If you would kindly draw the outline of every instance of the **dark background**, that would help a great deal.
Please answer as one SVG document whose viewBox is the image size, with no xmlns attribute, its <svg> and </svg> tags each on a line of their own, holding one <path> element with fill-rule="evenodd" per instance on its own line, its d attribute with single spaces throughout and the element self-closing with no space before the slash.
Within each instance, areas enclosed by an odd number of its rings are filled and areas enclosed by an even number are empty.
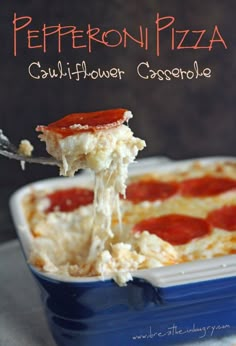
<svg viewBox="0 0 236 346">
<path fill-rule="evenodd" d="M 130 109 L 134 115 L 130 125 L 136 135 L 146 140 L 147 147 L 139 157 L 162 155 L 177 159 L 214 155 L 236 155 L 235 122 L 235 75 L 236 39 L 234 26 L 236 5 L 235 0 L 206 0 L 202 2 L 195 0 L 178 1 L 172 0 L 149 1 L 117 0 L 108 2 L 103 0 L 95 2 L 91 0 L 51 1 L 10 1 L 2 0 L 1 4 L 0 19 L 0 126 L 13 142 L 17 143 L 23 138 L 28 138 L 35 147 L 35 153 L 44 154 L 44 145 L 40 143 L 34 130 L 37 124 L 46 124 L 72 112 L 82 112 L 121 107 Z M 17 37 L 17 57 L 13 56 L 13 27 L 12 23 L 14 11 L 19 16 L 31 16 L 33 20 L 29 29 L 41 30 L 43 24 L 54 25 L 60 23 L 64 25 L 74 25 L 85 30 L 88 23 L 106 30 L 113 28 L 121 30 L 125 27 L 136 36 L 139 25 L 149 28 L 149 47 L 148 52 L 131 42 L 127 48 L 120 47 L 113 49 L 94 44 L 94 51 L 90 54 L 85 50 L 73 50 L 67 38 L 63 42 L 61 55 L 56 52 L 56 39 L 50 39 L 46 54 L 37 49 L 26 49 L 26 31 L 22 30 Z M 58 175 L 57 168 L 31 165 L 27 165 L 25 171 L 21 171 L 19 163 L 0 157 L 0 241 L 9 239 L 15 236 L 8 210 L 8 197 L 18 187 L 35 180 Z M 220 31 L 228 47 L 227 51 L 222 44 L 215 44 L 212 50 L 170 50 L 170 29 L 161 34 L 161 54 L 158 58 L 155 53 L 155 21 L 157 11 L 162 16 L 169 15 L 177 17 L 174 26 L 177 30 L 188 29 L 197 30 L 208 29 L 203 43 L 208 44 L 213 32 L 214 25 L 218 25 Z M 42 66 L 55 66 L 59 59 L 64 63 L 69 62 L 72 66 L 85 60 L 90 70 L 98 68 L 105 69 L 119 67 L 126 72 L 122 80 L 110 79 L 76 81 L 65 79 L 54 79 L 36 80 L 31 78 L 27 71 L 28 65 L 34 61 L 40 61 Z M 207 67 L 212 68 L 212 77 L 208 79 L 163 81 L 139 79 L 135 67 L 142 61 L 148 61 L 151 69 L 180 67 L 191 70 L 196 59 L 201 69 Z"/>
</svg>

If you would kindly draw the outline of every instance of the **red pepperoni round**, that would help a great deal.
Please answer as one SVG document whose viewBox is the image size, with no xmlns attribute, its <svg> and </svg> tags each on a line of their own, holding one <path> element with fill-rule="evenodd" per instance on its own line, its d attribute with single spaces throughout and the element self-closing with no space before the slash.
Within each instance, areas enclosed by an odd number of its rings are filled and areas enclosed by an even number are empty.
<svg viewBox="0 0 236 346">
<path fill-rule="evenodd" d="M 214 210 L 208 214 L 207 219 L 208 222 L 212 224 L 212 226 L 223 229 L 229 231 L 235 231 L 236 229 L 236 205 L 232 205 L 234 206 L 225 206 L 219 209 Z"/>
<path fill-rule="evenodd" d="M 58 190 L 47 195 L 47 197 L 50 201 L 50 206 L 46 209 L 46 213 L 57 211 L 67 212 L 72 211 L 79 207 L 87 205 L 92 203 L 94 195 L 93 191 L 85 188 L 69 188 L 71 189 L 59 190 Z"/>
<path fill-rule="evenodd" d="M 163 200 L 168 198 L 177 193 L 178 189 L 178 184 L 174 182 L 162 182 L 155 180 L 151 179 L 149 180 L 145 180 L 132 183 L 127 186 L 126 195 L 127 200 L 129 200 L 136 204 L 144 201 L 148 201 Z"/>
<path fill-rule="evenodd" d="M 108 129 L 113 127 L 117 127 L 126 121 L 131 117 L 131 113 L 124 109 L 113 109 L 109 110 L 106 110 L 87 113 L 73 113 L 68 115 L 57 121 L 52 123 L 47 126 L 40 125 L 36 127 L 36 131 L 42 132 L 45 130 L 51 131 L 59 134 L 64 137 L 72 135 L 81 132 L 93 132 L 97 130 L 104 129 Z"/>
<path fill-rule="evenodd" d="M 236 181 L 235 179 L 219 177 L 208 176 L 204 176 L 204 177 L 190 179 L 183 181 L 180 185 L 180 193 L 185 196 L 188 197 L 204 197 L 217 195 L 233 189 L 236 189 Z"/>
<path fill-rule="evenodd" d="M 203 219 L 184 215 L 176 214 L 171 214 L 162 216 L 150 218 L 142 221 L 136 224 L 133 229 L 136 232 L 144 231 L 144 230 L 148 231 L 153 234 L 155 234 L 159 237 L 173 245 L 180 245 L 185 244 L 189 242 L 193 239 L 205 236 L 211 232 L 211 227 L 209 223 Z"/>
</svg>

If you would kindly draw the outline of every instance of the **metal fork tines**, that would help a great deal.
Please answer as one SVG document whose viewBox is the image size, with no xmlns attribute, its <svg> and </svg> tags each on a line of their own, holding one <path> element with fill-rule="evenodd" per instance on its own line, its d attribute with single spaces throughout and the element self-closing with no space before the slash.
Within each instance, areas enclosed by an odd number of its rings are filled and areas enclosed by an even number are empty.
<svg viewBox="0 0 236 346">
<path fill-rule="evenodd" d="M 18 152 L 18 148 L 12 143 L 9 140 L 4 134 L 2 130 L 0 128 L 0 155 L 2 155 L 10 159 L 14 159 L 16 160 L 23 161 L 31 163 L 35 163 L 47 165 L 59 165 L 59 164 L 54 158 L 48 157 L 41 157 L 27 156 L 23 155 Z"/>
</svg>

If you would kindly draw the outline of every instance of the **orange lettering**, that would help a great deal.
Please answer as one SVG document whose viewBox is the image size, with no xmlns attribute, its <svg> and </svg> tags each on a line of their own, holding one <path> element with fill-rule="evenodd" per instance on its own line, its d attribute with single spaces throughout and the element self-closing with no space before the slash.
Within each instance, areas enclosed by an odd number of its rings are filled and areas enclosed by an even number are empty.
<svg viewBox="0 0 236 346">
<path fill-rule="evenodd" d="M 119 31 L 112 29 L 110 30 L 109 30 L 105 32 L 103 32 L 102 37 L 102 43 L 103 41 L 105 45 L 109 47 L 114 47 L 112 48 L 119 46 L 122 42 L 122 36 Z M 113 43 L 113 44 L 108 42 L 108 40 L 106 40 L 111 33 L 116 33 L 118 37 L 118 39 L 117 43 Z"/>
<path fill-rule="evenodd" d="M 44 24 L 42 29 L 43 33 L 43 52 L 45 53 L 47 50 L 47 37 L 54 34 L 59 32 L 60 30 L 61 25 L 60 24 L 56 26 L 48 26 L 48 27 Z M 58 45 L 59 47 L 59 43 L 58 41 Z"/>
<path fill-rule="evenodd" d="M 15 56 L 17 55 L 17 32 L 28 26 L 32 21 L 32 17 L 26 16 L 24 16 L 17 18 L 16 13 L 14 13 L 13 26 L 14 46 L 13 44 L 14 57 Z M 17 24 L 19 21 L 23 21 L 23 24 L 19 26 L 17 26 Z"/>
<path fill-rule="evenodd" d="M 90 42 L 95 41 L 103 44 L 105 43 L 101 40 L 100 40 L 97 38 L 96 37 L 100 31 L 100 28 L 91 28 L 91 26 L 92 25 L 88 24 L 88 28 L 87 32 L 88 38 L 88 50 L 91 54 L 92 48 L 92 43 Z"/>
<path fill-rule="evenodd" d="M 192 46 L 188 47 L 190 46 L 182 46 L 183 43 L 190 30 L 182 30 L 180 31 L 176 30 L 176 33 L 180 33 L 183 34 L 182 38 L 177 46 L 177 50 L 181 49 L 192 48 Z"/>
<path fill-rule="evenodd" d="M 128 33 L 126 28 L 123 29 L 124 37 L 124 48 L 128 47 L 127 46 L 127 37 L 131 39 L 133 41 L 139 44 L 142 49 L 144 46 L 144 42 L 146 42 L 145 44 L 145 48 L 147 43 L 146 40 L 146 35 L 145 36 L 145 38 L 144 40 L 142 26 L 139 26 L 139 31 L 140 39 L 138 39 L 133 36 L 129 33 Z M 145 34 L 148 34 L 147 33 L 145 29 Z"/>
<path fill-rule="evenodd" d="M 33 38 L 39 38 L 39 30 L 28 30 L 27 40 L 28 42 L 28 48 L 31 48 L 29 49 L 34 48 L 32 49 L 37 48 L 42 48 L 42 45 L 32 45 L 32 43 L 31 43 Z"/>
<path fill-rule="evenodd" d="M 161 17 L 159 17 L 159 13 L 157 13 L 157 18 L 155 24 L 156 22 L 156 52 L 157 56 L 160 56 L 160 32 L 171 26 L 175 21 L 175 17 L 171 16 Z M 166 24 L 162 26 L 160 25 L 162 21 L 167 21 L 167 24 Z"/>
<path fill-rule="evenodd" d="M 83 30 L 74 30 L 72 33 L 72 48 L 76 48 L 74 49 L 81 48 L 85 48 L 88 46 L 86 45 L 76 45 L 76 40 L 79 39 L 83 38 Z"/>
<path fill-rule="evenodd" d="M 213 34 L 211 40 L 210 39 L 209 51 L 211 51 L 213 47 L 213 44 L 217 42 L 220 43 L 222 43 L 225 49 L 227 49 L 228 48 L 223 38 L 220 33 L 217 25 L 215 25 Z M 217 37 L 219 38 L 215 38 L 215 36 Z"/>
<path fill-rule="evenodd" d="M 61 26 L 60 24 L 60 29 L 58 35 L 58 50 L 59 54 L 61 51 L 61 37 L 65 36 L 69 34 L 71 34 L 75 31 L 76 27 L 77 26 Z"/>
<path fill-rule="evenodd" d="M 205 46 L 199 46 L 199 44 L 203 37 L 206 32 L 206 30 L 200 30 L 196 31 L 191 31 L 194 33 L 198 33 L 200 34 L 198 39 L 193 48 L 196 49 L 205 49 L 209 47 Z"/>
</svg>

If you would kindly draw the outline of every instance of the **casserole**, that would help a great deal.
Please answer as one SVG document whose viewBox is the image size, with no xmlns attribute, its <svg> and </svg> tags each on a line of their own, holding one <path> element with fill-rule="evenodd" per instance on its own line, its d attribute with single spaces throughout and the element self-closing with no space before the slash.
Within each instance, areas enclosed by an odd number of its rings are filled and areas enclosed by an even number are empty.
<svg viewBox="0 0 236 346">
<path fill-rule="evenodd" d="M 197 341 L 236 333 L 236 255 L 233 254 L 221 257 L 178 264 L 166 267 L 139 270 L 132 273 L 133 281 L 129 281 L 125 287 L 119 287 L 109 276 L 102 280 L 98 277 L 64 277 L 54 274 L 41 272 L 30 263 L 29 268 L 38 282 L 49 325 L 56 342 L 60 346 L 71 346 L 82 345 L 87 346 L 108 344 L 129 346 L 136 345 L 173 345 L 190 341 Z M 34 183 L 20 189 L 12 197 L 10 203 L 11 210 L 17 232 L 26 260 L 28 260 L 33 237 L 30 231 L 23 209 L 23 198 L 33 189 L 38 189 L 68 187 L 86 184 L 92 178 L 85 172 L 73 178 L 62 178 L 50 179 Z M 156 158 L 140 160 L 138 164 L 131 166 L 130 175 L 144 174 L 155 171 L 166 173 L 173 172 L 177 169 L 184 170 L 197 161 L 204 165 L 217 162 L 235 161 L 235 159 L 218 157 L 175 162 L 164 158 L 160 160 Z"/>
</svg>

